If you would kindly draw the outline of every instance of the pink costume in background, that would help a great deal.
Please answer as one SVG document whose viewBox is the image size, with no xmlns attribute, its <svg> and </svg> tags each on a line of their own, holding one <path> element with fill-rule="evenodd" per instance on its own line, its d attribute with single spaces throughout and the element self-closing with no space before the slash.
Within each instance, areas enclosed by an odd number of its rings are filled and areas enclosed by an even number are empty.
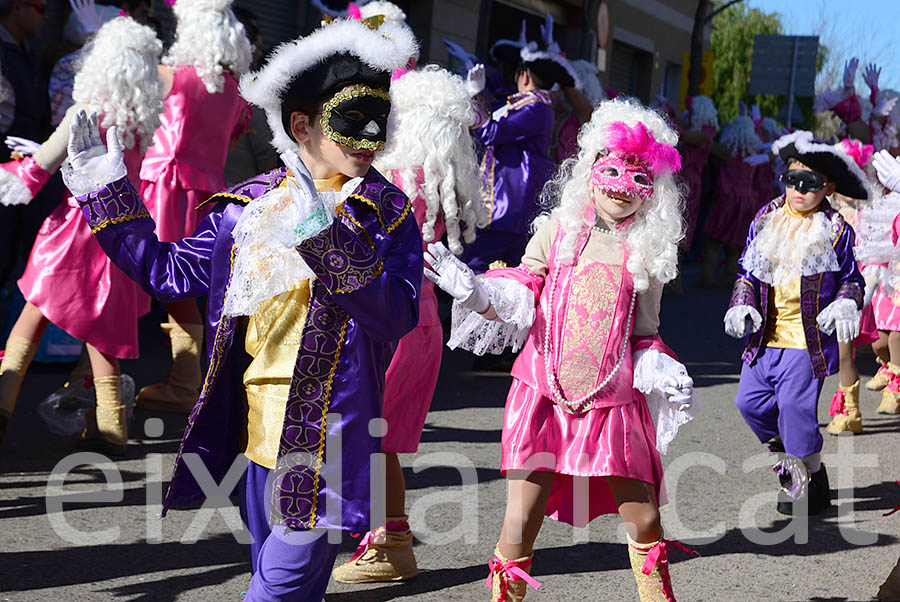
<svg viewBox="0 0 900 602">
<path fill-rule="evenodd" d="M 141 185 L 140 194 L 157 225 L 157 237 L 163 242 L 176 242 L 192 234 L 211 208 L 207 206 L 197 209 L 202 203 L 225 187 L 224 166 L 232 141 L 240 137 L 246 128 L 251 115 L 249 106 L 239 94 L 236 80 L 230 73 L 224 73 L 225 83 L 223 93 L 210 94 L 192 66 L 178 66 L 173 71 L 172 89 L 165 99 L 165 113 L 160 116 L 160 125 L 154 135 L 153 145 L 148 149 L 140 173 Z"/>
<path fill-rule="evenodd" d="M 400 340 L 385 376 L 385 390 L 382 417 L 387 421 L 388 431 L 381 441 L 382 453 L 412 453 L 416 452 L 436 386 L 440 369 L 443 337 L 442 327 L 438 314 L 438 304 L 433 282 L 425 278 L 422 285 L 418 326 Z M 420 231 L 425 220 L 426 200 L 418 195 L 411 199 L 414 215 Z M 443 222 L 439 217 L 435 225 L 435 240 L 439 240 L 446 231 Z M 416 173 L 416 185 L 420 191 L 424 181 L 421 168 Z M 393 171 L 392 178 L 394 185 L 401 186 L 402 180 L 397 171 Z"/>
<path fill-rule="evenodd" d="M 712 238 L 732 247 L 744 247 L 748 229 L 755 216 L 762 206 L 759 202 L 761 197 L 755 186 L 756 168 L 745 162 L 742 156 L 729 159 L 719 170 L 715 186 L 715 200 L 705 227 L 705 233 Z M 763 205 L 772 199 L 767 198 Z"/>
<path fill-rule="evenodd" d="M 627 254 L 620 263 L 593 261 L 582 255 L 591 233 L 583 235 L 577 246 L 578 263 L 573 266 L 557 266 L 556 257 L 563 234 L 561 229 L 556 234 L 542 274 L 536 274 L 523 263 L 519 267 L 490 270 L 486 277 L 511 279 L 529 288 L 535 296 L 536 316 L 523 349 L 512 368 L 513 383 L 507 398 L 502 437 L 502 470 L 544 470 L 557 473 L 546 512 L 552 518 L 581 526 L 600 515 L 619 511 L 604 477 L 617 476 L 648 482 L 656 487 L 658 503 L 662 496 L 663 471 L 656 445 L 656 431 L 644 396 L 633 388 L 633 351 L 652 348 L 672 355 L 658 336 L 634 337 L 634 316 L 629 312 L 634 292 L 632 275 L 624 268 Z M 607 385 L 589 399 L 589 408 L 581 414 L 570 414 L 554 401 L 544 362 L 545 327 L 549 315 L 551 320 L 551 369 L 567 400 L 575 400 L 592 391 L 621 364 Z M 574 512 L 574 502 L 590 494 L 586 513 Z M 582 490 L 573 477 L 588 477 L 588 485 Z"/>
<path fill-rule="evenodd" d="M 688 189 L 685 199 L 685 212 L 684 217 L 686 225 L 685 237 L 681 244 L 682 249 L 689 250 L 693 243 L 693 238 L 699 215 L 702 190 L 702 174 L 709 156 L 716 131 L 713 126 L 704 126 L 700 129 L 707 137 L 707 143 L 701 147 L 685 143 L 680 143 L 678 149 L 682 157 L 682 169 L 681 174 Z"/>
<path fill-rule="evenodd" d="M 135 358 L 139 356 L 138 319 L 150 310 L 150 297 L 130 278 L 111 262 L 96 240 L 75 199 L 67 192 L 65 199 L 42 224 L 28 259 L 27 265 L 18 285 L 25 299 L 40 310 L 44 317 L 68 333 L 107 354 L 119 358 Z M 124 160 L 130 178 L 138 177 L 141 167 L 142 156 L 140 143 L 137 139 L 133 148 L 124 150 Z M 101 140 L 106 140 L 106 130 L 101 132 Z"/>
</svg>

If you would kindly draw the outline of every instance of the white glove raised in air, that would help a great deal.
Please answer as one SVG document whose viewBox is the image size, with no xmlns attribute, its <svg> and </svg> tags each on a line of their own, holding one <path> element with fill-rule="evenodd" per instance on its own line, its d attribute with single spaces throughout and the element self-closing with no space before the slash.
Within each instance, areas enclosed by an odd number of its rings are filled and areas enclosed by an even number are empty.
<svg viewBox="0 0 900 602">
<path fill-rule="evenodd" d="M 474 97 L 481 93 L 485 89 L 486 83 L 486 78 L 484 65 L 482 63 L 478 63 L 469 69 L 467 75 L 465 85 L 467 92 L 470 97 Z"/>
<path fill-rule="evenodd" d="M 759 153 L 761 154 L 747 155 L 742 161 L 748 164 L 754 166 L 762 165 L 770 162 L 770 155 L 767 153 Z"/>
<path fill-rule="evenodd" d="M 80 110 L 72 120 L 67 150 L 69 167 L 63 170 L 63 175 L 67 188 L 76 196 L 83 196 L 127 175 L 127 170 L 124 163 L 124 154 L 118 139 L 115 126 L 109 128 L 107 132 L 107 147 L 102 144 L 97 113 L 92 113 L 89 117 L 84 110 Z"/>
<path fill-rule="evenodd" d="M 103 23 L 101 15 L 97 8 L 94 0 L 69 0 L 70 5 L 75 16 L 80 24 L 85 36 L 90 35 L 99 30 Z"/>
<path fill-rule="evenodd" d="M 23 155 L 33 155 L 42 145 L 29 139 L 12 136 L 8 136 L 5 140 L 5 145 L 10 149 Z"/>
<path fill-rule="evenodd" d="M 724 320 L 726 334 L 734 338 L 742 338 L 747 335 L 755 333 L 761 328 L 762 322 L 762 317 L 758 311 L 753 307 L 748 305 L 736 305 L 728 310 L 725 315 Z"/>
<path fill-rule="evenodd" d="M 693 381 L 689 375 L 685 366 L 670 356 L 653 349 L 644 349 L 634 353 L 633 359 L 634 371 L 633 387 L 646 395 L 653 390 L 662 392 L 670 403 L 679 404 L 681 411 L 689 408 L 692 402 L 693 386 Z"/>
<path fill-rule="evenodd" d="M 860 335 L 860 323 L 861 313 L 857 308 L 856 301 L 846 298 L 835 300 L 819 313 L 816 320 L 820 330 L 828 335 L 835 334 L 840 343 L 850 344 Z"/>
<path fill-rule="evenodd" d="M 859 62 L 858 57 L 854 57 L 845 63 L 845 67 L 843 75 L 843 85 L 845 89 L 850 89 L 855 87 L 854 82 Z"/>
<path fill-rule="evenodd" d="M 474 272 L 464 263 L 456 257 L 440 242 L 429 244 L 424 255 L 426 266 L 424 271 L 426 276 L 440 288 L 453 297 L 465 308 L 478 313 L 484 313 L 491 306 L 486 290 L 476 279 Z"/>
<path fill-rule="evenodd" d="M 889 151 L 885 150 L 881 150 L 873 155 L 872 164 L 876 171 L 878 178 L 884 186 L 890 190 L 895 191 L 900 190 L 900 160 L 891 155 Z"/>
</svg>

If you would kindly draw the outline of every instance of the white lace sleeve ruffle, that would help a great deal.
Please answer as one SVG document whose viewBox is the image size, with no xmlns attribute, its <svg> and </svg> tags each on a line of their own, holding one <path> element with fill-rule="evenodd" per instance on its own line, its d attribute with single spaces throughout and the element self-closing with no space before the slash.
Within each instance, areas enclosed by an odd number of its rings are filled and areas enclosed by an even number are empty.
<svg viewBox="0 0 900 602">
<path fill-rule="evenodd" d="M 19 205 L 27 205 L 33 198 L 32 194 L 22 181 L 14 174 L 4 169 L 0 169 L 0 205 L 6 206 Z"/>
<path fill-rule="evenodd" d="M 692 398 L 690 406 L 669 402 L 664 393 L 655 387 L 664 371 L 671 370 L 672 363 L 664 363 L 661 359 L 662 354 L 657 349 L 651 349 L 641 352 L 638 360 L 634 365 L 634 388 L 644 394 L 652 418 L 656 427 L 656 448 L 663 455 L 667 454 L 669 444 L 674 440 L 680 427 L 694 419 L 700 408 L 699 400 Z"/>
<path fill-rule="evenodd" d="M 864 265 L 872 265 L 895 262 L 900 258 L 899 249 L 892 244 L 891 233 L 893 221 L 900 211 L 900 194 L 893 192 L 879 199 L 872 207 L 861 211 L 857 227 L 857 235 L 858 243 L 854 250 L 856 259 Z"/>
<path fill-rule="evenodd" d="M 76 197 L 84 196 L 101 189 L 109 184 L 127 176 L 127 169 L 123 160 L 111 165 L 107 164 L 95 174 L 85 169 L 75 170 L 67 160 L 60 168 L 66 188 Z"/>
<path fill-rule="evenodd" d="M 458 301 L 454 301 L 452 308 L 452 321 L 451 334 L 447 345 L 452 349 L 461 348 L 472 352 L 480 356 L 486 354 L 501 354 L 508 346 L 515 352 L 523 346 L 535 318 L 535 304 L 533 291 L 523 284 L 507 278 L 480 278 L 479 283 L 486 289 L 492 307 L 501 321 L 488 320 L 472 310 L 464 308 Z"/>
</svg>

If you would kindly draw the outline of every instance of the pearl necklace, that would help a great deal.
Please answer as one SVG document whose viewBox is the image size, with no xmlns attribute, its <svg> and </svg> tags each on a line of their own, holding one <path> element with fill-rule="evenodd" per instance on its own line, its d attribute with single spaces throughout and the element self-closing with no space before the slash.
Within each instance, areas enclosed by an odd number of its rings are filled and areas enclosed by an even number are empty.
<svg viewBox="0 0 900 602">
<path fill-rule="evenodd" d="M 627 330 L 618 360 L 614 368 L 600 384 L 588 393 L 573 401 L 566 399 L 552 368 L 552 348 L 551 344 L 553 299 L 562 266 L 557 265 L 554 270 L 547 302 L 549 311 L 545 321 L 545 328 L 543 346 L 543 352 L 546 378 L 556 403 L 566 411 L 573 414 L 583 413 L 587 408 L 593 397 L 606 387 L 621 367 L 629 347 L 632 328 L 632 320 L 634 308 L 636 304 L 637 292 L 633 286 L 629 307 L 627 322 Z M 603 232 L 616 237 L 614 233 L 594 227 L 599 232 Z"/>
</svg>

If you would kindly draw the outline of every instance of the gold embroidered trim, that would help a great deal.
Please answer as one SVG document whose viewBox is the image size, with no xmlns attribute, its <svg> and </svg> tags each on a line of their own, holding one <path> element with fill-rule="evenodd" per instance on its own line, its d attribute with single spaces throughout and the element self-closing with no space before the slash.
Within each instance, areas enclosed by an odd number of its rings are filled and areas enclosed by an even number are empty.
<svg viewBox="0 0 900 602">
<path fill-rule="evenodd" d="M 145 212 L 140 214 L 117 217 L 113 219 L 107 220 L 92 228 L 92 233 L 95 234 L 108 226 L 127 222 L 143 218 L 151 218 L 150 214 Z"/>
<path fill-rule="evenodd" d="M 325 448 L 327 430 L 327 415 L 330 404 L 334 377 L 336 372 L 345 340 L 349 316 L 348 314 L 344 319 L 338 341 L 338 347 L 335 358 L 328 376 L 325 388 L 324 401 L 320 426 L 320 436 L 319 447 L 317 453 L 317 457 L 313 487 L 312 505 L 309 522 L 309 527 L 314 528 L 317 521 L 317 508 L 320 474 Z"/>
<path fill-rule="evenodd" d="M 837 244 L 840 240 L 841 236 L 846 225 L 846 222 L 842 222 L 839 230 L 832 243 L 833 248 L 835 248 Z"/>
<path fill-rule="evenodd" d="M 221 192 L 213 195 L 206 200 L 202 202 L 195 207 L 195 210 L 198 210 L 215 199 L 222 197 L 234 199 L 240 201 L 245 205 L 250 203 L 253 200 L 244 196 L 231 193 Z"/>
<path fill-rule="evenodd" d="M 390 103 L 390 95 L 384 90 L 372 88 L 368 86 L 364 86 L 339 92 L 323 105 L 320 123 L 326 136 L 333 141 L 356 150 L 368 150 L 379 151 L 384 149 L 385 141 L 374 142 L 369 140 L 358 140 L 352 137 L 344 136 L 333 130 L 329 122 L 334 108 L 344 101 L 364 96 L 371 96 L 385 100 Z"/>
<path fill-rule="evenodd" d="M 353 193 L 347 198 L 355 198 L 361 202 L 371 207 L 375 212 L 379 223 L 385 231 L 386 235 L 392 233 L 409 214 L 412 209 L 412 204 L 408 199 L 401 213 L 396 220 L 389 225 L 385 224 L 379 207 L 371 200 L 365 197 L 355 193 Z"/>
<path fill-rule="evenodd" d="M 361 283 L 358 287 L 351 289 L 347 289 L 337 288 L 333 294 L 344 294 L 353 292 L 359 290 L 367 285 L 377 278 L 383 273 L 384 265 L 383 259 L 379 259 L 379 263 L 377 267 L 371 277 L 365 283 Z"/>
<path fill-rule="evenodd" d="M 337 210 L 337 213 L 345 217 L 349 221 L 359 228 L 372 250 L 376 248 L 375 244 L 362 224 L 346 211 L 343 206 Z"/>
</svg>

